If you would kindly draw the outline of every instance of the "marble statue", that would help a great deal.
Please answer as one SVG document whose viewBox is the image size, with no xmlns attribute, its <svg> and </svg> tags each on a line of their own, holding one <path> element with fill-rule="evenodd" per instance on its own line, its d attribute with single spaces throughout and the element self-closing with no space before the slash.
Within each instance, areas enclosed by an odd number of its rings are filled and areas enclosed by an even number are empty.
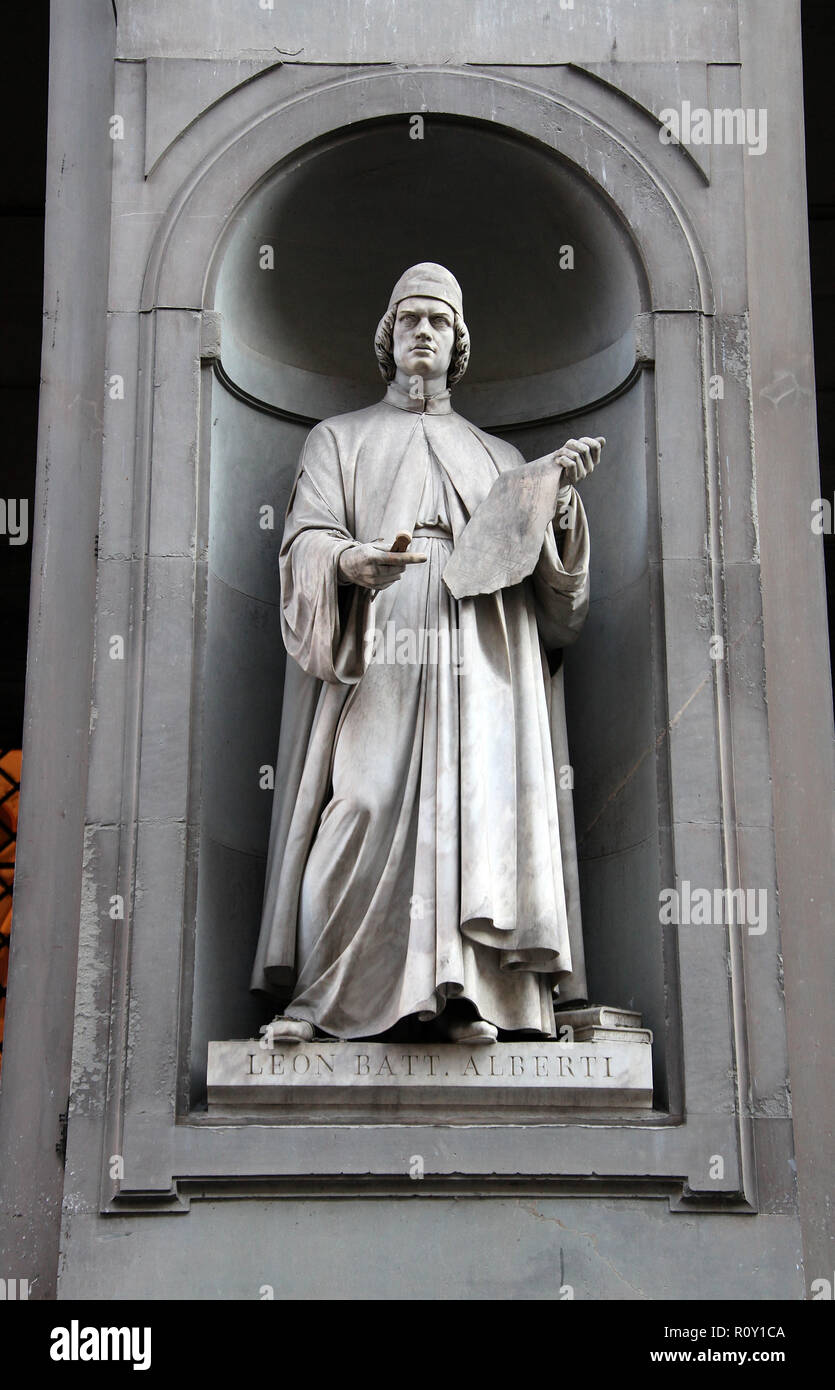
<svg viewBox="0 0 835 1390">
<path fill-rule="evenodd" d="M 579 636 L 589 603 L 589 535 L 576 484 L 598 464 L 604 439 L 573 439 L 535 464 L 454 412 L 449 393 L 468 367 L 469 343 L 459 283 L 444 266 L 423 262 L 402 274 L 376 332 L 375 351 L 388 389 L 379 404 L 318 423 L 306 439 L 288 509 L 280 554 L 282 626 L 288 657 L 263 916 L 251 986 L 278 997 L 283 1010 L 269 1027 L 270 1045 L 309 1041 L 320 1034 L 349 1040 L 433 1025 L 435 1036 L 476 1046 L 503 1035 L 554 1038 L 556 1008 L 586 1000 L 560 650 Z"/>
</svg>

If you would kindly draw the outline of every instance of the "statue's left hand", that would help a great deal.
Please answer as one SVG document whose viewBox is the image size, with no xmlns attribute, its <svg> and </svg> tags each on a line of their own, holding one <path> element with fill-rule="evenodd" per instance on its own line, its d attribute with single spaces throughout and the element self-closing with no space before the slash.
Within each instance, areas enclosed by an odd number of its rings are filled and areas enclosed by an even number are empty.
<svg viewBox="0 0 835 1390">
<path fill-rule="evenodd" d="M 563 469 L 563 483 L 575 485 L 585 477 L 591 474 L 600 460 L 602 449 L 606 442 L 605 437 L 583 437 L 579 439 L 569 439 L 553 456 L 555 463 Z"/>
</svg>

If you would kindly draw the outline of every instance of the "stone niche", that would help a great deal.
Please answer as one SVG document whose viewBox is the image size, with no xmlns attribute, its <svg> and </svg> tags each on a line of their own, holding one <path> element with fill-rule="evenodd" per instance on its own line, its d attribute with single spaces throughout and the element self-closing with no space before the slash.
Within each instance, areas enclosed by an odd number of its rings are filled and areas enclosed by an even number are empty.
<svg viewBox="0 0 835 1390">
<path fill-rule="evenodd" d="M 695 933 L 659 925 L 659 890 L 680 881 L 736 889 L 745 873 L 773 886 L 767 727 L 763 702 L 758 565 L 752 530 L 742 151 L 729 150 L 714 179 L 688 152 L 659 142 L 657 117 L 604 80 L 570 66 L 521 73 L 442 67 L 403 72 L 286 65 L 247 74 L 164 145 L 147 125 L 145 162 L 116 164 L 108 360 L 135 362 L 135 415 L 108 406 L 100 595 L 103 610 L 134 615 L 124 690 L 114 695 L 110 662 L 97 663 L 88 817 L 98 883 L 134 885 L 124 932 L 110 932 L 107 1133 L 96 1152 L 124 1156 L 124 1177 L 100 1176 L 103 1210 L 186 1210 L 193 1185 L 408 1179 L 403 1154 L 425 1152 L 438 1176 L 453 1170 L 479 1184 L 501 1179 L 633 1184 L 680 1203 L 753 1209 L 742 932 L 721 927 Z M 535 458 L 580 432 L 608 438 L 603 465 L 582 488 L 593 535 L 592 607 L 585 633 L 564 662 L 586 950 L 593 999 L 640 1012 L 647 1032 L 628 1106 L 606 1094 L 607 1039 L 590 1040 L 571 1069 L 551 1043 L 542 1076 L 495 1052 L 495 1077 L 465 1102 L 434 1087 L 361 1123 L 368 1085 L 351 1086 L 308 1133 L 311 1096 L 275 1103 L 275 1090 L 232 1117 L 207 1108 L 207 1045 L 225 1039 L 247 1057 L 272 1008 L 249 994 L 272 797 L 262 772 L 275 764 L 283 676 L 276 557 L 285 505 L 305 433 L 317 419 L 373 401 L 382 391 L 371 349 L 374 326 L 399 271 L 424 256 L 446 262 L 461 280 L 474 347 L 471 369 L 455 398 L 459 411 Z M 136 123 L 159 87 L 160 72 L 118 64 L 118 101 Z M 772 978 L 780 946 L 775 928 L 757 945 L 756 979 Z M 720 413 L 707 386 L 721 360 L 727 389 Z M 724 105 L 738 103 L 738 73 L 722 67 Z M 718 664 L 709 643 L 725 632 L 731 660 Z M 357 337 L 368 344 L 367 366 L 350 367 Z M 424 140 L 410 138 L 415 108 L 424 115 Z M 710 1155 L 724 1155 L 722 1179 L 710 1171 Z"/>
<path fill-rule="evenodd" d="M 655 1035 L 656 1106 L 668 1105 L 668 1002 L 676 987 L 658 921 L 658 893 L 670 852 L 664 771 L 654 751 L 665 723 L 665 691 L 659 683 L 662 643 L 654 453 L 644 425 L 653 397 L 649 285 L 633 240 L 613 203 L 572 162 L 495 124 L 446 117 L 425 122 L 424 139 L 412 140 L 401 119 L 371 121 L 309 145 L 272 171 L 234 213 L 216 253 L 210 278 L 221 327 L 212 402 L 207 611 L 202 746 L 203 769 L 191 1066 L 193 1104 L 205 1097 L 206 1046 L 211 1039 L 252 1036 L 271 1014 L 246 992 L 260 911 L 272 795 L 260 785 L 259 770 L 275 763 L 284 663 L 276 556 L 287 499 L 305 432 L 315 420 L 372 403 L 383 392 L 372 350 L 373 334 L 391 285 L 404 266 L 429 257 L 449 265 L 462 283 L 473 348 L 468 375 L 455 392 L 456 410 L 536 458 L 575 434 L 605 435 L 610 441 L 601 470 L 582 487 L 592 531 L 592 608 L 582 641 L 566 658 L 566 690 L 590 994 L 639 1010 Z M 582 1106 L 611 1104 L 608 1090 L 584 1094 Z M 276 529 L 258 529 L 259 508 L 272 507 Z"/>
</svg>

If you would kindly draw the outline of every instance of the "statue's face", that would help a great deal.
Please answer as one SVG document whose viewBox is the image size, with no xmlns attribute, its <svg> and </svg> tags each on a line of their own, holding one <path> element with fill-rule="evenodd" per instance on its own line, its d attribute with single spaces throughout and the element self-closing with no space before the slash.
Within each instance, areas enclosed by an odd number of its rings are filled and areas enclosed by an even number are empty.
<svg viewBox="0 0 835 1390">
<path fill-rule="evenodd" d="M 413 297 L 402 300 L 398 306 L 393 332 L 393 353 L 396 366 L 408 376 L 420 376 L 425 378 L 445 376 L 449 368 L 455 339 L 453 309 L 439 299 Z"/>
</svg>

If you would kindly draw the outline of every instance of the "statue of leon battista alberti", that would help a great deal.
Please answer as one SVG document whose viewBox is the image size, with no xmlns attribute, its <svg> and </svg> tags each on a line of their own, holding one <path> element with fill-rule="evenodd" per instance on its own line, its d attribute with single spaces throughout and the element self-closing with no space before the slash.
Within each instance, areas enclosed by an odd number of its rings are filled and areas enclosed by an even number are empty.
<svg viewBox="0 0 835 1390">
<path fill-rule="evenodd" d="M 289 653 L 262 924 L 252 986 L 278 996 L 283 1012 L 270 1027 L 272 1042 L 310 1041 L 317 1031 L 341 1039 L 367 1038 L 432 1023 L 436 1035 L 470 1044 L 495 1042 L 498 1032 L 554 1038 L 555 1005 L 586 998 L 561 673 L 551 677 L 555 653 L 578 637 L 589 602 L 589 540 L 584 510 L 573 485 L 598 463 L 603 440 L 583 438 L 528 466 L 516 449 L 455 414 L 449 394 L 466 370 L 470 347 L 459 284 L 444 266 L 423 262 L 402 274 L 376 333 L 375 351 L 388 388 L 378 405 L 320 422 L 307 437 L 288 510 L 280 555 L 282 630 Z"/>
</svg>

